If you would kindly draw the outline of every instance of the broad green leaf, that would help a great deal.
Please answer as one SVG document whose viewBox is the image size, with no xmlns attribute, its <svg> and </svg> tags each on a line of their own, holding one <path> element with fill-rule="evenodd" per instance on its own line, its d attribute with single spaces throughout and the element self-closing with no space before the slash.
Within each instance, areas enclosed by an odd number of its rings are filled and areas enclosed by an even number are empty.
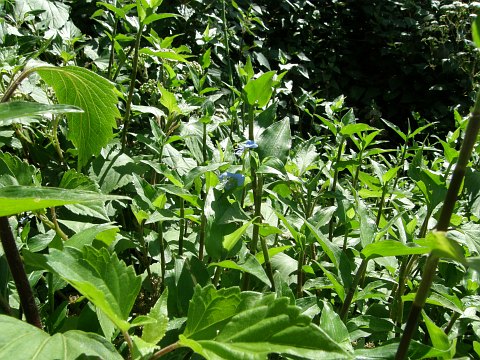
<svg viewBox="0 0 480 360">
<path fill-rule="evenodd" d="M 362 199 L 358 199 L 358 205 L 357 209 L 358 218 L 360 225 L 360 240 L 363 247 L 374 242 L 377 228 L 375 221 L 372 215 L 369 211 L 366 204 L 364 203 Z"/>
<path fill-rule="evenodd" d="M 243 89 L 246 94 L 248 103 L 252 106 L 256 105 L 261 108 L 267 104 L 271 97 L 273 93 L 273 77 L 276 72 L 274 71 L 270 71 L 263 74 L 259 77 L 255 79 L 250 79 Z"/>
<path fill-rule="evenodd" d="M 120 229 L 112 223 L 103 224 L 95 225 L 82 231 L 77 233 L 71 237 L 63 243 L 64 246 L 73 247 L 79 249 L 86 245 L 91 245 L 92 243 L 101 233 L 114 230 L 112 232 L 117 233 Z M 114 241 L 115 235 L 112 236 L 100 237 L 104 243 L 108 246 Z"/>
<path fill-rule="evenodd" d="M 0 151 L 0 186 L 17 185 L 29 186 L 34 185 L 40 185 L 41 181 L 40 171 L 33 166 L 22 160 L 18 157 L 14 155 Z"/>
<path fill-rule="evenodd" d="M 241 300 L 240 291 L 239 287 L 223 288 L 217 291 L 212 284 L 203 288 L 197 285 L 189 306 L 187 325 L 183 334 L 184 337 L 197 340 L 214 338 L 217 334 L 217 330 L 221 330 L 227 321 L 236 314 L 239 305 Z"/>
<path fill-rule="evenodd" d="M 2 205 L 0 209 L 0 216 L 8 216 L 17 214 L 22 212 L 40 210 L 46 208 L 60 206 L 70 204 L 86 204 L 94 202 L 128 199 L 126 196 L 104 195 L 98 193 L 89 191 L 41 187 L 17 186 L 7 186 L 0 188 L 0 202 Z"/>
<path fill-rule="evenodd" d="M 82 358 L 93 358 L 117 360 L 123 359 L 121 355 L 117 352 L 112 344 L 104 338 L 94 333 L 87 333 L 76 330 L 72 330 L 62 333 L 57 333 L 52 336 L 36 327 L 10 316 L 0 315 L 0 359 L 29 360 L 45 360 L 49 359 L 70 360 L 74 360 Z"/>
<path fill-rule="evenodd" d="M 167 108 L 168 112 L 170 115 L 177 114 L 182 114 L 182 110 L 179 108 L 175 95 L 164 88 L 160 85 L 159 84 L 159 89 L 161 94 L 160 103 Z"/>
<path fill-rule="evenodd" d="M 45 26 L 51 29 L 60 29 L 65 26 L 69 18 L 69 6 L 63 2 L 47 0 L 15 0 L 15 13 L 19 15 L 18 19 L 22 19 L 31 11 L 40 11 L 38 15 L 40 19 L 37 26 Z"/>
<path fill-rule="evenodd" d="M 339 345 L 320 328 L 311 322 L 310 318 L 301 314 L 301 309 L 290 304 L 290 300 L 286 298 L 275 299 L 267 296 L 262 302 L 250 305 L 247 309 L 229 317 L 221 317 L 224 322 L 218 330 L 202 338 L 189 336 L 186 332 L 179 337 L 179 345 L 188 347 L 208 360 L 233 359 L 266 360 L 269 353 L 278 353 L 297 358 L 316 359 L 349 359 L 353 357 Z M 189 312 L 187 323 L 188 329 L 191 316 Z"/>
<path fill-rule="evenodd" d="M 89 177 L 72 169 L 65 172 L 59 185 L 59 188 L 84 190 L 100 192 L 99 186 Z M 91 217 L 95 217 L 104 220 L 109 221 L 108 215 L 103 201 L 99 201 L 88 204 L 78 204 L 66 205 L 66 208 L 76 214 L 79 214 Z"/>
<path fill-rule="evenodd" d="M 177 17 L 180 15 L 169 13 L 154 13 L 149 15 L 144 19 L 143 23 L 145 26 L 156 21 L 167 18 Z"/>
<path fill-rule="evenodd" d="M 286 162 L 291 145 L 292 140 L 291 138 L 290 123 L 288 118 L 283 119 L 283 120 L 275 122 L 263 131 L 256 141 L 258 145 L 257 151 L 261 161 L 268 157 L 277 158 L 285 164 Z"/>
<path fill-rule="evenodd" d="M 150 310 L 148 317 L 155 319 L 154 323 L 146 324 L 143 328 L 142 335 L 141 339 L 149 343 L 156 344 L 164 337 L 167 330 L 168 322 L 167 299 L 168 301 L 168 288 L 166 288 L 160 297 L 155 304 Z"/>
<path fill-rule="evenodd" d="M 433 231 L 428 233 L 425 240 L 420 240 L 416 241 L 421 245 L 424 244 L 430 247 L 432 252 L 438 256 L 453 259 L 466 266 L 466 261 L 464 251 L 462 247 L 454 240 L 448 238 L 446 232 L 438 231 Z"/>
<path fill-rule="evenodd" d="M 226 260 L 216 263 L 212 263 L 208 266 L 216 266 L 224 268 L 234 269 L 254 275 L 256 277 L 268 286 L 272 285 L 264 270 L 262 266 L 254 256 L 248 253 L 246 256 L 245 261 L 241 262 L 235 262 L 231 260 Z"/>
<path fill-rule="evenodd" d="M 228 251 L 231 251 L 251 224 L 253 223 L 255 219 L 252 219 L 244 224 L 239 228 L 232 233 L 225 236 L 224 237 L 222 244 L 224 248 Z"/>
<path fill-rule="evenodd" d="M 119 260 L 116 254 L 111 254 L 104 248 L 98 250 L 90 246 L 84 246 L 81 251 L 75 248 L 67 247 L 62 251 L 51 249 L 51 253 L 47 257 L 47 263 L 49 267 L 105 313 L 120 330 L 125 331 L 129 329 L 130 325 L 127 320 L 141 286 L 141 278 L 135 274 L 133 267 L 127 267 L 123 261 Z"/>
<path fill-rule="evenodd" d="M 84 111 L 78 107 L 70 105 L 44 104 L 34 102 L 16 101 L 12 101 L 14 102 L 0 103 L 0 126 L 5 126 L 10 124 L 11 120 L 47 114 L 74 113 L 80 113 Z"/>
<path fill-rule="evenodd" d="M 367 124 L 361 123 L 349 123 L 349 124 L 342 127 L 340 131 L 340 133 L 344 136 L 350 136 L 354 134 L 357 134 L 363 131 L 370 130 L 374 129 L 373 128 Z"/>
<path fill-rule="evenodd" d="M 87 69 L 73 66 L 59 67 L 43 66 L 35 70 L 47 84 L 53 88 L 60 103 L 73 105 L 83 109 L 84 113 L 67 114 L 69 131 L 68 136 L 78 150 L 78 164 L 79 168 L 83 167 L 93 155 L 97 155 L 100 151 L 113 137 L 113 128 L 116 128 L 116 119 L 121 117 L 117 107 L 118 97 L 114 84 L 97 74 Z"/>
<path fill-rule="evenodd" d="M 155 51 L 149 48 L 144 48 L 139 51 L 140 54 L 145 54 L 157 57 L 162 59 L 166 59 L 173 60 L 185 63 L 188 63 L 188 58 L 189 56 L 182 54 L 180 54 L 171 50 L 161 49 L 163 50 Z"/>
<path fill-rule="evenodd" d="M 331 304 L 326 301 L 323 301 L 324 306 L 321 314 L 319 326 L 338 344 L 342 344 L 346 349 L 352 349 L 351 342 L 348 329 L 337 313 L 333 309 Z"/>
<path fill-rule="evenodd" d="M 422 313 L 423 319 L 425 323 L 431 340 L 434 347 L 435 348 L 448 353 L 440 357 L 443 359 L 452 359 L 455 354 L 455 347 L 456 341 L 451 342 L 448 337 L 449 336 L 429 318 L 424 311 Z"/>
<path fill-rule="evenodd" d="M 430 252 L 431 248 L 426 246 L 419 246 L 415 244 L 410 243 L 408 244 L 404 244 L 398 241 L 392 240 L 385 240 L 369 244 L 365 246 L 361 253 L 366 259 L 371 259 L 383 257 L 394 256 L 401 256 L 417 254 L 425 254 Z"/>
</svg>

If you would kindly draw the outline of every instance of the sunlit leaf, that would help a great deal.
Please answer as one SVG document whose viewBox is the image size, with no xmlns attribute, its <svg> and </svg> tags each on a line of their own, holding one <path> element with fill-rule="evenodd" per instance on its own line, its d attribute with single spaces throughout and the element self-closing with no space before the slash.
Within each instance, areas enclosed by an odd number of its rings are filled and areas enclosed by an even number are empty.
<svg viewBox="0 0 480 360">
<path fill-rule="evenodd" d="M 141 278 L 136 275 L 133 267 L 127 267 L 123 261 L 119 260 L 116 254 L 111 254 L 104 248 L 97 250 L 90 246 L 83 246 L 82 251 L 67 246 L 62 252 L 53 248 L 47 258 L 47 264 L 56 273 L 75 288 L 96 306 L 101 309 L 120 330 L 125 331 L 131 326 L 127 321 L 141 285 Z"/>
<path fill-rule="evenodd" d="M 67 331 L 63 333 L 57 333 L 52 336 L 36 327 L 10 316 L 0 315 L 0 358 L 5 359 L 30 360 L 52 359 L 69 360 L 73 360 L 83 358 L 96 358 L 118 360 L 123 359 L 121 355 L 117 352 L 112 344 L 104 338 L 96 334 L 73 330 Z"/>
<path fill-rule="evenodd" d="M 118 97 L 114 84 L 97 74 L 84 68 L 69 66 L 63 67 L 43 66 L 36 69 L 36 71 L 46 83 L 52 87 L 59 102 L 65 104 L 73 105 L 83 109 L 84 113 L 67 113 L 68 125 L 68 136 L 78 150 L 78 164 L 81 168 L 88 162 L 92 155 L 97 155 L 100 151 L 113 137 L 113 130 L 116 126 L 116 119 L 120 118 L 120 113 L 117 107 Z"/>
</svg>

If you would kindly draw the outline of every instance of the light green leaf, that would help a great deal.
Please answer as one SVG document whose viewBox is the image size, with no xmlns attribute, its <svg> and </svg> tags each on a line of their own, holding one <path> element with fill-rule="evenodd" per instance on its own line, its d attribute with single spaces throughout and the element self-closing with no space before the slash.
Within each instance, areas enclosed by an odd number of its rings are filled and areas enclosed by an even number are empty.
<svg viewBox="0 0 480 360">
<path fill-rule="evenodd" d="M 247 254 L 244 262 L 240 262 L 240 261 L 236 263 L 231 260 L 226 260 L 216 263 L 212 263 L 208 266 L 218 266 L 224 268 L 239 270 L 253 275 L 267 285 L 271 287 L 271 283 L 264 270 L 262 266 L 254 256 L 248 253 Z"/>
<path fill-rule="evenodd" d="M 202 288 L 197 285 L 189 306 L 187 325 L 183 334 L 185 337 L 198 340 L 214 338 L 219 330 L 223 327 L 225 322 L 236 314 L 239 305 L 241 300 L 239 287 L 227 288 L 223 288 L 217 291 L 213 285 Z"/>
<path fill-rule="evenodd" d="M 5 186 L 0 189 L 0 202 L 2 205 L 0 209 L 0 216 L 8 216 L 17 214 L 22 212 L 39 210 L 46 208 L 71 204 L 87 204 L 92 202 L 128 199 L 126 196 L 104 195 L 95 192 L 80 190 L 76 190 L 56 188 L 40 187 L 18 186 Z"/>
<path fill-rule="evenodd" d="M 428 233 L 424 241 L 420 240 L 416 242 L 419 244 L 429 246 L 432 252 L 438 256 L 453 259 L 464 265 L 467 263 L 465 257 L 464 250 L 456 241 L 451 239 L 447 237 L 447 233 L 442 231 L 433 231 Z"/>
<path fill-rule="evenodd" d="M 163 59 L 166 59 L 178 61 L 184 63 L 188 63 L 188 56 L 186 55 L 180 54 L 173 51 L 164 49 L 157 51 L 155 51 L 149 48 L 144 48 L 139 51 L 140 54 L 145 54 Z"/>
<path fill-rule="evenodd" d="M 475 44 L 477 48 L 480 48 L 480 18 L 477 14 L 472 22 L 472 37 Z"/>
<path fill-rule="evenodd" d="M 301 315 L 301 309 L 290 304 L 290 300 L 286 298 L 265 297 L 262 301 L 248 305 L 247 309 L 236 314 L 233 306 L 229 308 L 228 316 L 221 316 L 222 325 L 204 336 L 191 336 L 186 332 L 179 337 L 179 345 L 188 347 L 208 360 L 235 359 L 265 360 L 269 353 L 278 353 L 306 359 L 349 359 L 353 357 L 348 353 L 320 328 L 312 323 L 309 317 Z M 217 291 L 211 288 L 211 292 L 208 297 L 230 289 L 222 289 Z M 222 312 L 221 303 L 217 301 L 215 308 L 218 312 Z M 187 330 L 192 317 L 189 310 Z M 201 319 L 199 312 L 194 318 Z M 193 300 L 190 306 L 194 305 Z"/>
<path fill-rule="evenodd" d="M 103 248 L 99 250 L 87 245 L 81 251 L 75 248 L 67 247 L 62 251 L 51 249 L 51 253 L 46 256 L 48 266 L 60 276 L 105 313 L 120 330 L 125 331 L 129 329 L 130 325 L 127 320 L 141 286 L 141 278 L 136 275 L 132 266 L 127 267 L 124 262 L 119 260 L 116 254 L 110 254 L 107 249 Z"/>
<path fill-rule="evenodd" d="M 262 107 L 266 105 L 270 99 L 273 93 L 273 77 L 276 72 L 274 71 L 270 71 L 263 74 L 256 79 L 250 79 L 244 88 L 246 94 L 248 103 L 253 106 L 256 105 L 259 107 Z"/>
<path fill-rule="evenodd" d="M 167 330 L 168 322 L 168 312 L 167 307 L 168 291 L 167 287 L 155 304 L 150 310 L 148 316 L 156 321 L 154 323 L 145 325 L 142 332 L 142 340 L 143 340 L 149 343 L 156 344 L 164 337 Z"/>
<path fill-rule="evenodd" d="M 34 326 L 12 317 L 0 315 L 0 359 L 29 360 L 43 360 L 48 359 L 71 360 L 83 358 L 93 358 L 117 360 L 123 360 L 122 356 L 116 351 L 112 344 L 99 335 L 91 333 L 86 333 L 76 330 L 72 330 L 62 333 L 57 333 L 52 336 Z"/>
<path fill-rule="evenodd" d="M 415 244 L 404 244 L 398 241 L 392 240 L 387 240 L 368 244 L 360 253 L 367 259 L 371 259 L 383 257 L 394 256 L 401 256 L 417 254 L 425 254 L 430 252 L 430 247 L 424 246 L 418 246 Z"/>
<path fill-rule="evenodd" d="M 101 224 L 95 225 L 75 234 L 62 244 L 65 246 L 72 247 L 79 249 L 86 245 L 91 245 L 94 239 L 102 233 L 113 230 L 114 234 L 118 232 L 119 230 L 118 226 L 113 225 L 113 223 L 107 223 L 105 224 Z M 108 246 L 114 241 L 115 235 L 111 236 L 100 237 L 104 243 Z"/>
<path fill-rule="evenodd" d="M 113 128 L 116 128 L 116 119 L 120 117 L 120 113 L 117 107 L 118 97 L 114 84 L 97 74 L 87 69 L 73 66 L 57 67 L 43 66 L 35 70 L 47 84 L 52 87 L 60 103 L 73 105 L 83 109 L 84 113 L 67 114 L 69 131 L 68 136 L 78 150 L 78 164 L 79 168 L 85 165 L 92 155 L 97 155 L 100 151 L 113 137 Z"/>
<path fill-rule="evenodd" d="M 289 119 L 287 118 L 274 123 L 265 129 L 260 135 L 256 141 L 258 145 L 257 151 L 261 161 L 268 157 L 272 157 L 277 158 L 285 164 L 291 147 L 291 141 L 292 143 Z"/>
<path fill-rule="evenodd" d="M 70 105 L 48 104 L 43 104 L 34 102 L 16 101 L 12 101 L 14 102 L 0 103 L 0 126 L 5 126 L 10 124 L 11 120 L 47 114 L 72 113 L 80 113 L 84 111 L 78 107 Z"/>
<path fill-rule="evenodd" d="M 351 342 L 348 329 L 337 313 L 333 309 L 331 304 L 326 301 L 323 301 L 324 306 L 321 314 L 319 326 L 338 344 L 341 344 L 345 347 L 354 350 L 351 346 Z"/>
<path fill-rule="evenodd" d="M 455 354 L 455 347 L 456 341 L 451 342 L 448 337 L 443 330 L 439 327 L 428 317 L 424 311 L 422 311 L 422 315 L 428 331 L 431 340 L 434 347 L 435 348 L 446 352 L 446 354 L 440 357 L 443 359 L 452 359 Z"/>
<path fill-rule="evenodd" d="M 224 238 L 222 244 L 224 248 L 228 251 L 231 251 L 251 224 L 253 223 L 255 219 L 252 219 L 243 225 L 232 233 L 224 236 Z"/>
</svg>

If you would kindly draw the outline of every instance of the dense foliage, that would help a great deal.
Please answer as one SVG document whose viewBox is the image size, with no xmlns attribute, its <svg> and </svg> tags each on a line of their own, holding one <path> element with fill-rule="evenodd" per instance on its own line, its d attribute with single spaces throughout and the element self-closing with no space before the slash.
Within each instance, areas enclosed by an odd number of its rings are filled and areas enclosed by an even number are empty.
<svg viewBox="0 0 480 360">
<path fill-rule="evenodd" d="M 480 184 L 480 147 L 476 144 L 480 119 L 480 98 L 475 98 L 480 21 L 472 21 L 478 3 L 431 1 L 326 1 L 322 7 L 311 1 L 182 1 L 77 1 L 17 0 L 0 4 L 0 239 L 0 358 L 31 359 L 49 358 L 156 359 L 367 359 L 480 358 Z"/>
</svg>

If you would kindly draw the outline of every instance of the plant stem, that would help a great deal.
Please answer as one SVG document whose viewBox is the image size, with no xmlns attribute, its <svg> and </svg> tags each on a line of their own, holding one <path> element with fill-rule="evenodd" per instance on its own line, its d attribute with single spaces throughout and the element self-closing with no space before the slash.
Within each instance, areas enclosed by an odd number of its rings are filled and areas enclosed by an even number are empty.
<svg viewBox="0 0 480 360">
<path fill-rule="evenodd" d="M 447 232 L 450 222 L 458 195 L 467 167 L 470 157 L 476 142 L 480 127 L 480 92 L 479 92 L 465 132 L 465 135 L 459 155 L 445 199 L 437 225 L 437 231 Z M 427 298 L 429 290 L 432 284 L 439 258 L 436 254 L 432 252 L 427 259 L 423 275 L 412 306 L 407 323 L 396 354 L 395 360 L 405 360 L 409 345 L 414 333 L 417 328 L 420 315 Z"/>
<path fill-rule="evenodd" d="M 128 346 L 129 350 L 130 356 L 133 356 L 133 343 L 131 338 L 127 331 L 122 331 L 122 334 Z"/>
<path fill-rule="evenodd" d="M 299 252 L 298 256 L 297 275 L 297 285 L 296 290 L 297 294 L 297 298 L 301 298 L 303 294 L 303 267 L 305 260 L 305 253 L 303 249 L 302 248 Z"/>
<path fill-rule="evenodd" d="M 115 17 L 115 19 L 113 27 L 111 44 L 110 48 L 109 65 L 108 63 L 107 76 L 110 80 L 111 78 L 111 72 L 113 64 L 114 58 L 114 52 L 115 39 L 117 31 L 118 21 L 118 17 Z"/>
<path fill-rule="evenodd" d="M 8 264 L 17 289 L 18 294 L 20 299 L 20 303 L 24 311 L 27 322 L 41 329 L 43 328 L 41 320 L 37 306 L 35 302 L 35 298 L 26 273 L 12 232 L 7 217 L 0 217 L 0 238 Z"/>
<path fill-rule="evenodd" d="M 5 92 L 0 102 L 7 102 L 12 96 L 15 90 L 17 89 L 21 82 L 31 74 L 37 70 L 37 68 L 32 68 L 24 70 L 20 73 L 20 74 L 10 85 Z"/>
<path fill-rule="evenodd" d="M 161 278 L 160 291 L 163 292 L 165 285 L 165 275 L 166 271 L 165 254 L 165 249 L 164 238 L 163 233 L 162 222 L 159 222 L 157 226 L 159 244 L 160 251 L 161 271 Z"/>
<path fill-rule="evenodd" d="M 342 154 L 343 150 L 343 146 L 345 141 L 345 137 L 342 136 L 337 150 L 337 154 L 334 166 L 335 166 L 334 174 L 333 178 L 333 182 L 331 190 L 332 193 L 335 193 L 336 187 L 338 180 L 338 165 L 341 159 Z M 332 216 L 332 217 L 329 224 L 329 241 L 332 241 L 333 237 L 334 227 L 334 216 Z"/>
<path fill-rule="evenodd" d="M 185 211 L 184 206 L 185 202 L 183 198 L 180 198 L 180 216 L 179 231 L 178 250 L 178 254 L 180 257 L 183 253 L 184 232 L 185 224 Z"/>
<path fill-rule="evenodd" d="M 138 67 L 139 49 L 144 25 L 140 22 L 136 38 L 134 50 L 133 60 L 132 67 L 132 71 L 128 96 L 126 104 L 123 124 L 122 143 L 122 152 L 126 151 L 125 150 L 127 139 L 127 134 L 130 121 L 130 116 L 131 108 L 135 86 L 136 78 Z"/>
<path fill-rule="evenodd" d="M 340 318 L 346 323 L 349 308 L 353 299 L 356 290 L 361 280 L 364 276 L 367 268 L 368 261 L 367 259 L 363 259 L 358 269 L 354 279 L 351 285 L 343 303 L 340 313 Z"/>
<path fill-rule="evenodd" d="M 175 350 L 178 348 L 180 348 L 180 346 L 177 342 L 163 348 L 155 353 L 154 353 L 150 359 L 151 360 L 155 360 L 170 352 Z"/>
</svg>

